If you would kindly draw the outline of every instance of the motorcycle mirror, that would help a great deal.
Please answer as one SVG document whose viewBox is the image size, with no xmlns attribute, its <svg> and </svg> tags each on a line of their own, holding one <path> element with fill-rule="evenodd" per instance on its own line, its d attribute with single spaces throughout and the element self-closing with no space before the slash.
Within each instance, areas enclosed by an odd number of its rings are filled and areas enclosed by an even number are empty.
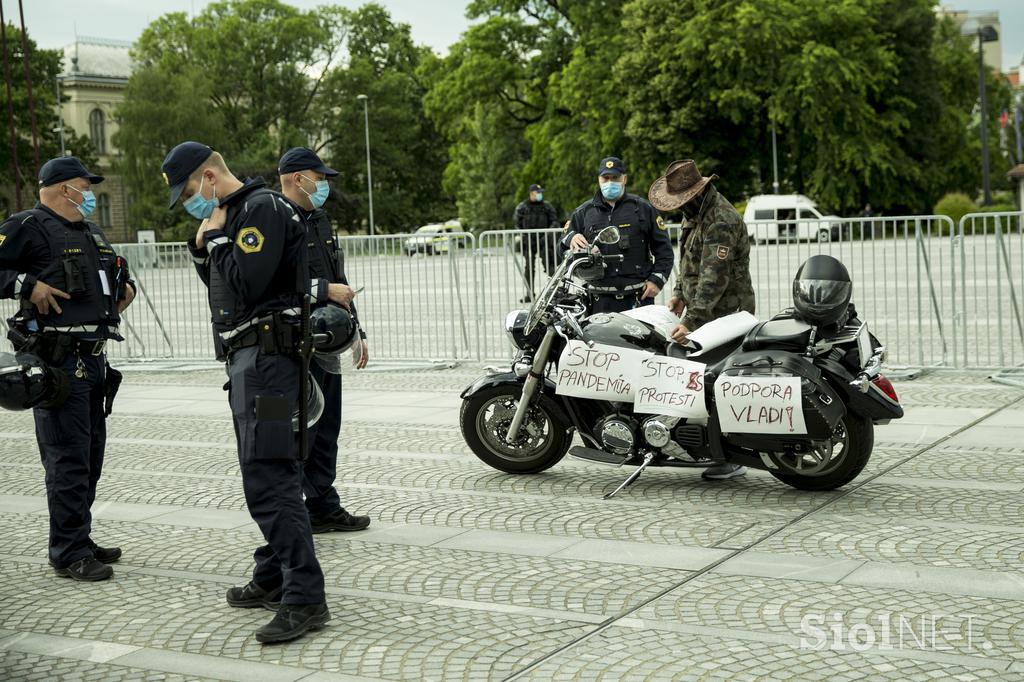
<svg viewBox="0 0 1024 682">
<path fill-rule="evenodd" d="M 608 245 L 617 244 L 620 240 L 620 233 L 617 227 L 613 226 L 609 226 L 600 231 L 595 238 L 594 242 Z"/>
</svg>

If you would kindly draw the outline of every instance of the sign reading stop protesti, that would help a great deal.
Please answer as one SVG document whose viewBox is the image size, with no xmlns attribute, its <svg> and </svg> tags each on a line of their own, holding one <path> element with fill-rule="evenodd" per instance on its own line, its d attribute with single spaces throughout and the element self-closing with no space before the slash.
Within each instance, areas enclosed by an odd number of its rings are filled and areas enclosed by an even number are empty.
<svg viewBox="0 0 1024 682">
<path fill-rule="evenodd" d="M 592 348 L 582 341 L 570 340 L 559 358 L 556 392 L 560 395 L 617 402 L 634 402 L 636 379 L 642 375 L 642 364 L 652 353 L 601 344 L 595 344 Z"/>
<path fill-rule="evenodd" d="M 742 377 L 720 376 L 715 385 L 716 402 L 722 433 L 796 434 L 807 434 L 802 408 L 801 383 L 800 377 Z"/>
<path fill-rule="evenodd" d="M 634 408 L 636 412 L 699 419 L 708 417 L 705 398 L 705 373 L 706 365 L 682 359 L 657 356 L 646 360 L 641 368 L 641 373 L 637 382 Z"/>
</svg>

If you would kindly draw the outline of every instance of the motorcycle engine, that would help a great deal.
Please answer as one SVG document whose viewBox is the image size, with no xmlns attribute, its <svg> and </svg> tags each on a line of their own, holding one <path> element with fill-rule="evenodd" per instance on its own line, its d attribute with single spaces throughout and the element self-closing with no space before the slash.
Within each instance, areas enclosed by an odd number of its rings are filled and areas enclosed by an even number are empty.
<svg viewBox="0 0 1024 682">
<path fill-rule="evenodd" d="M 608 452 L 618 455 L 628 455 L 633 452 L 637 441 L 638 424 L 636 420 L 626 415 L 618 414 L 611 414 L 603 419 L 598 425 L 596 431 L 600 436 L 604 449 Z"/>
</svg>

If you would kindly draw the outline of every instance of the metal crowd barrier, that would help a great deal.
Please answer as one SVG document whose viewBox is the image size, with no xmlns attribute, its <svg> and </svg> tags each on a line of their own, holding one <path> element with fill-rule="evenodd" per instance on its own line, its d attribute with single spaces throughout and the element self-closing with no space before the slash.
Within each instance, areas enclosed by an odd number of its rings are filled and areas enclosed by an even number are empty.
<svg viewBox="0 0 1024 682">
<path fill-rule="evenodd" d="M 954 283 L 956 295 L 954 322 L 958 335 L 962 340 L 956 362 L 958 367 L 1007 368 L 1024 366 L 1024 249 L 1024 212 L 968 214 L 960 220 L 951 249 L 958 273 Z"/>
<path fill-rule="evenodd" d="M 831 253 L 847 264 L 854 282 L 854 302 L 877 335 L 889 347 L 891 364 L 915 368 L 1011 368 L 1024 363 L 1024 213 L 968 214 L 957 225 L 942 215 L 750 222 L 751 264 L 758 316 L 764 319 L 791 305 L 791 282 L 801 262 L 814 253 Z M 351 284 L 365 289 L 355 300 L 368 332 L 373 360 L 409 363 L 468 360 L 491 361 L 509 358 L 512 351 L 502 328 L 507 312 L 529 306 L 526 296 L 538 293 L 561 256 L 560 230 L 519 231 L 503 230 L 480 233 L 408 234 L 340 238 Z M 125 244 L 116 247 L 129 261 L 139 287 L 138 298 L 125 317 L 125 343 L 110 346 L 113 358 L 207 360 L 213 357 L 205 288 L 197 277 L 184 244 Z M 657 299 L 666 304 L 678 271 L 678 225 L 669 227 L 677 259 L 671 282 Z M 8 317 L 15 304 L 3 300 L 0 310 Z"/>
</svg>

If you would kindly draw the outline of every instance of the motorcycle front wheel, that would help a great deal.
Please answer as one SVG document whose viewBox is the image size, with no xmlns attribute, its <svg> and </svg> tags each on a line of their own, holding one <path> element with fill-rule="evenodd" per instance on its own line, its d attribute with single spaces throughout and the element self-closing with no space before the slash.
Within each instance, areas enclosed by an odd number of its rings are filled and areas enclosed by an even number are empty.
<svg viewBox="0 0 1024 682">
<path fill-rule="evenodd" d="M 510 443 L 506 438 L 522 392 L 522 385 L 503 385 L 486 389 L 465 399 L 460 412 L 460 425 L 464 439 L 476 456 L 491 467 L 507 473 L 526 474 L 538 473 L 551 467 L 564 457 L 572 443 L 572 427 L 563 420 L 560 410 L 552 399 L 542 393 L 535 395 L 516 440 Z"/>
</svg>

